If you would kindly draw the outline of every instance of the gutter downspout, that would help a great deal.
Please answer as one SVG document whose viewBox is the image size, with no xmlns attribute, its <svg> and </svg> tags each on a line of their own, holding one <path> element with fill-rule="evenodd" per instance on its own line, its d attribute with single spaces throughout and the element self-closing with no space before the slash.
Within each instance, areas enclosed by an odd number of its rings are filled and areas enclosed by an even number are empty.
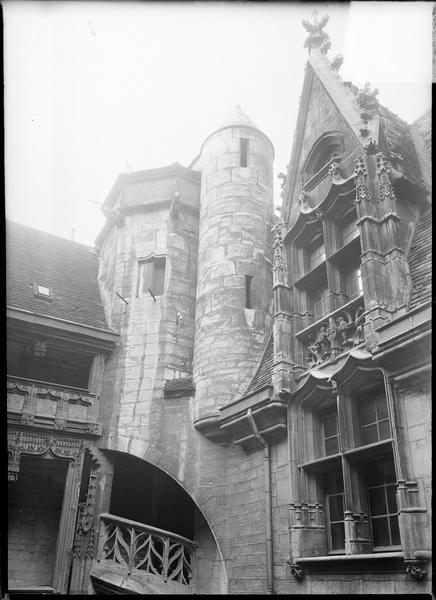
<svg viewBox="0 0 436 600">
<path fill-rule="evenodd" d="M 271 464 L 270 449 L 268 444 L 258 431 L 251 409 L 247 409 L 247 418 L 253 433 L 264 449 L 264 463 L 265 495 L 266 517 L 266 540 L 267 594 L 275 594 L 274 587 L 273 564 L 272 522 L 272 508 L 271 485 Z"/>
</svg>

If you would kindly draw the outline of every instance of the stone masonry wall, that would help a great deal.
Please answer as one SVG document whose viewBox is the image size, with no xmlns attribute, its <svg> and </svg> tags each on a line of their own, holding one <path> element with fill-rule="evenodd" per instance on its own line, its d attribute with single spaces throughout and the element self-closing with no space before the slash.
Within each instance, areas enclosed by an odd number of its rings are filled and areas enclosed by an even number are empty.
<svg viewBox="0 0 436 600">
<path fill-rule="evenodd" d="M 43 585 L 50 586 L 52 582 L 57 537 L 63 498 L 67 461 L 51 460 L 30 456 L 22 456 L 21 461 L 21 468 L 18 481 L 10 484 L 8 498 L 8 574 L 9 588 Z"/>
<path fill-rule="evenodd" d="M 176 218 L 172 218 L 169 206 L 162 208 L 156 206 L 146 211 L 127 215 L 123 227 L 113 228 L 102 247 L 99 280 L 104 305 L 111 325 L 120 330 L 120 344 L 107 362 L 103 381 L 101 417 L 104 425 L 105 441 L 109 448 L 133 453 L 143 458 L 147 452 L 153 452 L 162 428 L 162 405 L 164 380 L 176 377 L 189 377 L 192 371 L 192 361 L 194 329 L 198 221 L 194 212 L 184 211 Z M 165 294 L 154 298 L 138 289 L 139 267 L 138 260 L 149 257 L 153 254 L 166 257 Z M 121 206 L 137 204 L 142 196 L 145 205 L 156 196 L 156 200 L 169 199 L 174 192 L 176 182 L 170 179 L 164 182 L 151 181 L 149 189 L 145 183 L 130 185 L 121 196 Z M 183 202 L 195 206 L 191 183 L 186 190 L 182 180 L 179 184 Z M 126 300 L 127 304 L 117 297 L 116 291 Z"/>
<path fill-rule="evenodd" d="M 201 191 L 195 345 L 194 356 L 194 380 L 196 384 L 196 418 L 216 413 L 217 409 L 231 400 L 243 387 L 255 368 L 270 320 L 270 305 L 272 297 L 271 253 L 272 197 L 272 147 L 264 136 L 251 129 L 233 127 L 216 132 L 205 143 L 201 158 Z M 248 167 L 240 167 L 240 137 L 249 138 Z M 253 276 L 252 309 L 245 306 L 245 276 Z"/>
</svg>

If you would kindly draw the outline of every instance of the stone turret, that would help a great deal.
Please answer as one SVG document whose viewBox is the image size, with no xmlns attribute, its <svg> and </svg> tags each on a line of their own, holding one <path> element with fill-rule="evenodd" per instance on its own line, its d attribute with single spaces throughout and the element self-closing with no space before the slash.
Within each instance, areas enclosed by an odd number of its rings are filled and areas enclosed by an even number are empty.
<svg viewBox="0 0 436 600">
<path fill-rule="evenodd" d="M 201 170 L 201 185 L 195 343 L 193 375 L 196 386 L 196 418 L 217 414 L 217 409 L 231 400 L 253 373 L 270 323 L 269 309 L 272 298 L 272 258 L 271 229 L 273 217 L 273 195 L 272 166 L 274 151 L 270 141 L 237 105 L 224 123 L 204 141 L 196 167 Z"/>
</svg>

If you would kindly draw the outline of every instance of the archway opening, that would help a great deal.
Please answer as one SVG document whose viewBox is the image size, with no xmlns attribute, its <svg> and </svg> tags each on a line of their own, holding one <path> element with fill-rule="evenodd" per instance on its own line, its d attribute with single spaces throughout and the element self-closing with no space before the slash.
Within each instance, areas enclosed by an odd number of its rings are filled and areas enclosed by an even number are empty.
<svg viewBox="0 0 436 600">
<path fill-rule="evenodd" d="M 201 512 L 196 513 L 196 505 L 190 497 L 179 484 L 160 469 L 136 457 L 119 452 L 115 453 L 114 474 L 110 504 L 110 513 L 117 516 L 143 523 L 184 536 L 189 539 L 193 539 L 195 527 L 195 521 L 202 518 Z"/>
</svg>

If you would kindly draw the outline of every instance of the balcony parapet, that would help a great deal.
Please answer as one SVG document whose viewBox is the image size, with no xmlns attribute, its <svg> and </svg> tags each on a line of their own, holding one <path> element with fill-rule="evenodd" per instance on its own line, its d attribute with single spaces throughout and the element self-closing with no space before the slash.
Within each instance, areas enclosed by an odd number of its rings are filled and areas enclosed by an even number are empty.
<svg viewBox="0 0 436 600">
<path fill-rule="evenodd" d="M 90 573 L 93 579 L 112 584 L 137 593 L 152 593 L 158 589 L 162 593 L 192 593 L 195 550 L 197 543 L 182 536 L 142 523 L 105 513 L 100 515 L 100 521 L 97 556 Z"/>
<path fill-rule="evenodd" d="M 12 376 L 7 376 L 7 403 L 8 423 L 12 425 L 28 426 L 43 429 L 51 429 L 93 437 L 101 435 L 101 425 L 97 422 L 98 400 L 96 395 L 83 389 L 70 387 Z"/>
</svg>

